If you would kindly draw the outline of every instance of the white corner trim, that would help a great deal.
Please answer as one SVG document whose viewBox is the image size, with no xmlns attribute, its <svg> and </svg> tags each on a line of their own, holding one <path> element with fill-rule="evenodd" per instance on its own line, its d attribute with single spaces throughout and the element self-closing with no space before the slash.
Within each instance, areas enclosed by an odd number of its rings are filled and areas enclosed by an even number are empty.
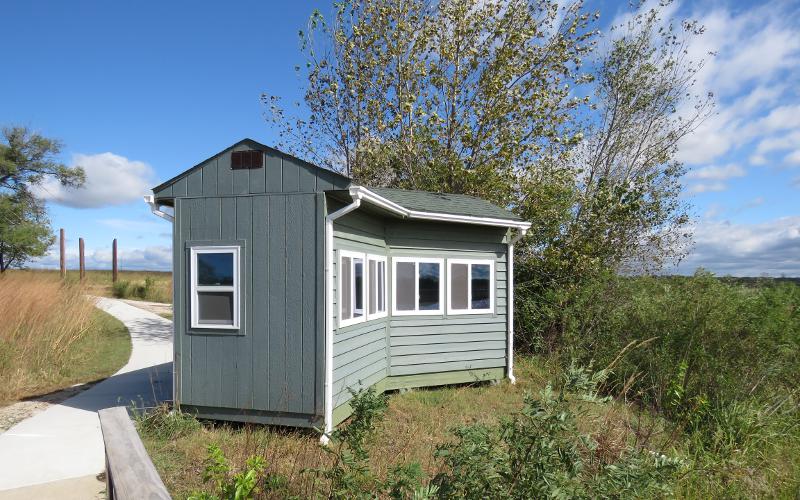
<svg viewBox="0 0 800 500">
<path fill-rule="evenodd" d="M 332 276 L 333 268 L 333 222 L 340 217 L 358 208 L 361 203 L 361 197 L 355 192 L 355 198 L 352 203 L 326 216 L 325 223 L 325 300 L 325 351 L 324 406 L 324 425 L 323 434 L 320 438 L 320 443 L 324 445 L 328 444 L 330 440 L 330 435 L 333 429 L 333 332 L 334 328 L 333 321 L 333 280 Z"/>
<path fill-rule="evenodd" d="M 154 200 L 154 195 L 144 195 L 144 200 L 149 206 L 153 214 L 161 218 L 170 222 L 174 222 L 174 216 L 166 213 L 160 210 L 160 206 Z"/>
<path fill-rule="evenodd" d="M 507 316 L 507 373 L 511 384 L 516 384 L 516 379 L 513 372 L 514 354 L 514 244 L 527 234 L 527 229 L 522 229 L 513 238 L 508 239 L 507 262 L 507 276 L 506 280 L 507 288 L 507 304 L 506 308 Z"/>
<path fill-rule="evenodd" d="M 447 311 L 448 315 L 462 315 L 491 314 L 495 313 L 496 282 L 495 275 L 495 259 L 469 259 L 455 258 L 453 259 L 447 258 L 447 271 L 448 277 L 446 285 L 447 289 Z M 471 264 L 485 265 L 489 265 L 490 289 L 490 301 L 489 308 L 483 309 L 472 309 L 472 291 Z M 452 308 L 452 264 L 463 264 L 468 265 L 467 290 L 468 309 L 456 309 Z"/>
<path fill-rule="evenodd" d="M 362 186 L 352 186 L 349 191 L 354 198 L 357 195 L 365 201 L 395 213 L 405 218 L 437 221 L 463 223 L 501 227 L 505 227 L 528 230 L 531 226 L 530 222 L 515 221 L 497 218 L 469 216 L 465 215 L 418 211 L 408 209 L 377 194 Z"/>
<path fill-rule="evenodd" d="M 443 315 L 445 310 L 444 303 L 444 290 L 446 277 L 445 266 L 445 262 L 443 258 L 426 257 L 414 257 L 399 256 L 391 258 L 392 274 L 392 288 L 391 292 L 392 312 L 392 316 Z M 422 310 L 418 309 L 419 303 L 419 263 L 434 263 L 439 264 L 440 268 L 439 283 L 439 308 L 434 310 Z M 402 262 L 415 263 L 415 298 L 416 304 L 414 310 L 398 310 L 397 305 L 397 295 L 396 291 L 397 281 L 397 264 Z"/>
</svg>

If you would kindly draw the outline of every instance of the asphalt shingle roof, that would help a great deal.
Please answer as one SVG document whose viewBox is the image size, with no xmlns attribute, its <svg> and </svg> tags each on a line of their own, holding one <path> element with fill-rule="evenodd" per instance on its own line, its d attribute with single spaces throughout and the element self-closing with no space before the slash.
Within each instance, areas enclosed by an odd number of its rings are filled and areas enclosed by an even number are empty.
<svg viewBox="0 0 800 500">
<path fill-rule="evenodd" d="M 370 191 L 399 205 L 410 210 L 480 217 L 487 217 L 515 221 L 523 220 L 510 211 L 493 204 L 483 199 L 469 195 L 437 193 L 414 190 L 405 190 L 389 188 L 377 188 L 367 187 Z"/>
</svg>

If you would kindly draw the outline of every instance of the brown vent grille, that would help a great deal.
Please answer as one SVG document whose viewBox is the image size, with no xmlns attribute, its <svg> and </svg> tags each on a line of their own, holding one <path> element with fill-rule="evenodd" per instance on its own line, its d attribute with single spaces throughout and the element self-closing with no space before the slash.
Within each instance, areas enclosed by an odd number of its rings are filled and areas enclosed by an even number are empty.
<svg viewBox="0 0 800 500">
<path fill-rule="evenodd" d="M 254 169 L 263 167 L 263 151 L 251 150 L 249 151 L 233 151 L 231 157 L 231 169 Z"/>
</svg>

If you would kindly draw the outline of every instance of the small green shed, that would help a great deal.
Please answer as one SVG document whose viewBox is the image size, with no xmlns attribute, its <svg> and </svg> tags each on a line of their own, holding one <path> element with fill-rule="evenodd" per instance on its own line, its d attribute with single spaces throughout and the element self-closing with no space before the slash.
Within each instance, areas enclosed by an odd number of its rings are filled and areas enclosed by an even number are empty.
<svg viewBox="0 0 800 500">
<path fill-rule="evenodd" d="M 247 138 L 154 188 L 146 199 L 154 213 L 173 222 L 174 324 L 174 402 L 203 418 L 323 428 L 327 434 L 350 414 L 351 391 L 371 386 L 386 390 L 509 378 L 513 384 L 513 245 L 531 225 L 504 209 L 472 196 L 358 186 L 346 177 L 308 163 Z"/>
</svg>

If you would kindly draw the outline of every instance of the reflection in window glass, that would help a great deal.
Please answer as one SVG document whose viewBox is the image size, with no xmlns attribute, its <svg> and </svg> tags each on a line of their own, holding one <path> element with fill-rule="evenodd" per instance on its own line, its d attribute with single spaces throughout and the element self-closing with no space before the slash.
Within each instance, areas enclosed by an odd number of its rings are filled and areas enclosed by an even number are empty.
<svg viewBox="0 0 800 500">
<path fill-rule="evenodd" d="M 368 288 L 369 292 L 368 297 L 369 314 L 374 314 L 376 311 L 377 305 L 376 301 L 377 299 L 376 295 L 378 295 L 376 285 L 377 281 L 376 260 L 369 260 L 368 271 Z"/>
<path fill-rule="evenodd" d="M 359 258 L 353 258 L 354 271 L 353 276 L 354 282 L 354 286 L 353 290 L 354 298 L 353 300 L 355 305 L 353 312 L 353 316 L 355 319 L 364 315 L 364 268 L 363 259 Z"/>
<path fill-rule="evenodd" d="M 440 265 L 436 263 L 419 262 L 419 310 L 439 310 L 439 285 Z"/>
<path fill-rule="evenodd" d="M 396 266 L 396 274 L 394 278 L 396 289 L 396 306 L 398 310 L 405 311 L 415 310 L 416 306 L 416 299 L 415 286 L 416 276 L 415 263 L 411 262 L 398 262 Z"/>
<path fill-rule="evenodd" d="M 471 264 L 471 292 L 472 290 L 471 305 L 472 309 L 490 309 L 490 266 L 487 264 Z"/>
<path fill-rule="evenodd" d="M 352 258 L 343 256 L 341 260 L 341 284 L 342 292 L 339 294 L 342 301 L 341 309 L 342 319 L 350 319 L 352 316 L 352 295 L 351 291 L 352 287 L 351 269 L 352 263 Z"/>
<path fill-rule="evenodd" d="M 450 268 L 450 284 L 451 290 L 450 295 L 451 303 L 450 308 L 462 310 L 468 308 L 468 272 L 469 266 L 466 264 L 452 264 Z"/>
<path fill-rule="evenodd" d="M 233 315 L 233 292 L 198 292 L 198 320 L 204 324 L 229 325 L 233 325 L 234 320 Z"/>
<path fill-rule="evenodd" d="M 221 252 L 219 253 L 197 253 L 197 285 L 202 286 L 233 286 L 233 253 L 229 252 Z"/>
<path fill-rule="evenodd" d="M 377 303 L 378 311 L 382 312 L 386 311 L 385 299 L 386 281 L 386 262 L 381 261 L 378 262 L 377 287 L 378 292 L 377 295 Z"/>
</svg>

